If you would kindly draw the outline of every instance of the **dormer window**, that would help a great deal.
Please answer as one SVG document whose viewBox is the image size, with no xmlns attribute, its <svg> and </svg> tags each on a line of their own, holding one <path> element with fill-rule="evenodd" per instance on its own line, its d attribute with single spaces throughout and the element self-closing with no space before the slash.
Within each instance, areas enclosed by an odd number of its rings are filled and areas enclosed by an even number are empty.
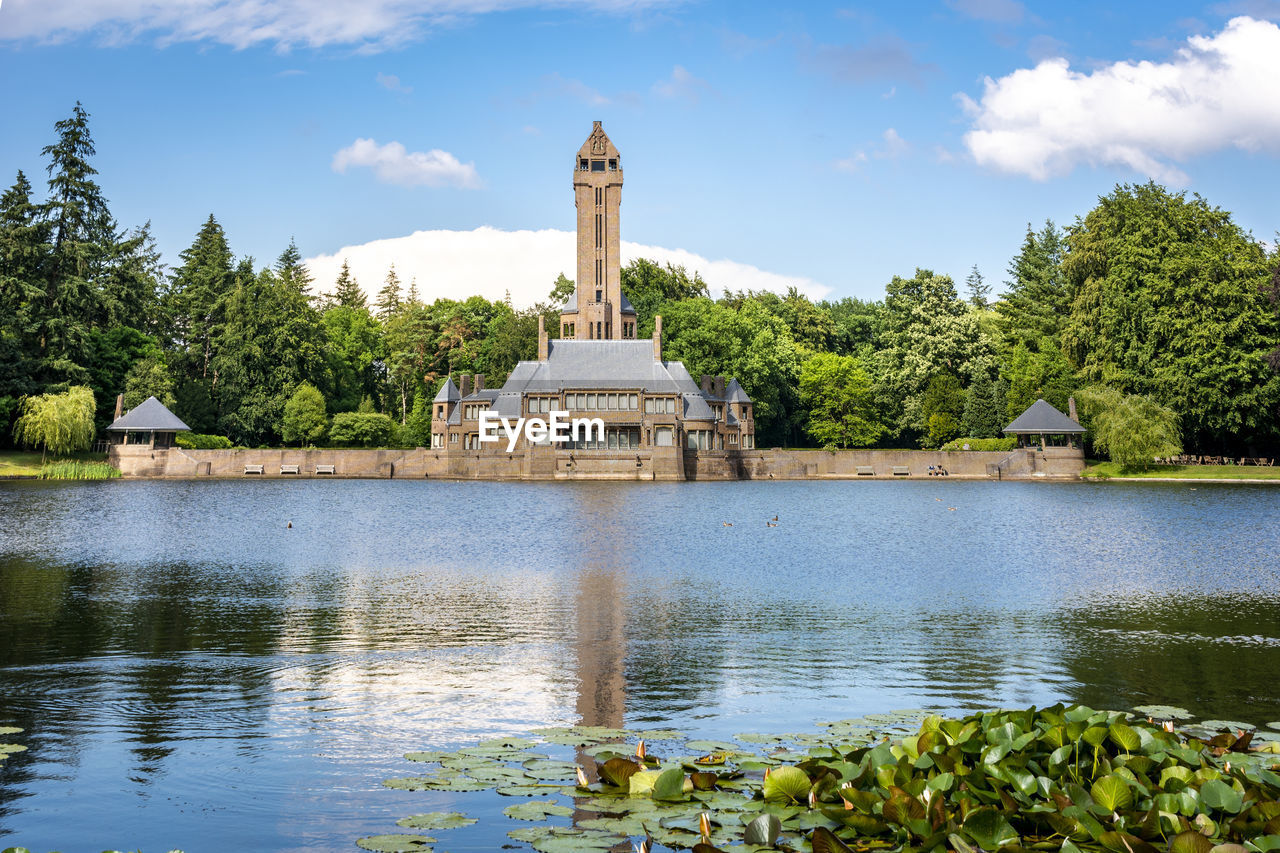
<svg viewBox="0 0 1280 853">
<path fill-rule="evenodd" d="M 604 160 L 591 160 L 591 172 L 604 172 L 606 169 L 606 165 Z"/>
<path fill-rule="evenodd" d="M 587 171 L 589 167 L 589 161 L 584 158 L 580 159 L 579 167 L 581 171 Z"/>
</svg>

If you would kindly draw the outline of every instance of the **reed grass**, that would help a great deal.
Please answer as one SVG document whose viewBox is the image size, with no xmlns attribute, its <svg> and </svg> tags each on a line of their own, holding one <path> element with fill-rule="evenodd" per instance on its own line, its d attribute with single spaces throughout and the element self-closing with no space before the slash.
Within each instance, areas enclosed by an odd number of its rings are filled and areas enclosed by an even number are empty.
<svg viewBox="0 0 1280 853">
<path fill-rule="evenodd" d="M 61 460 L 44 464 L 40 469 L 39 478 L 49 480 L 102 480 L 122 477 L 120 470 L 105 462 L 70 460 Z"/>
</svg>

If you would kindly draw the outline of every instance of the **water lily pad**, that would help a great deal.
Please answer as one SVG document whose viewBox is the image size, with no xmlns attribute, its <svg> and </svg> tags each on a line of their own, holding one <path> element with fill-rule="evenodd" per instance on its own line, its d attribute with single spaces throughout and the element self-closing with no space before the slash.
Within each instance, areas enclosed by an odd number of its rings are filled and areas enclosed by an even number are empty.
<svg viewBox="0 0 1280 853">
<path fill-rule="evenodd" d="M 396 825 L 407 828 L 427 830 L 452 829 L 470 825 L 477 823 L 476 819 L 470 818 L 459 812 L 431 812 L 411 816 L 398 820 Z"/>
<path fill-rule="evenodd" d="M 570 762 L 547 759 L 533 759 L 525 762 L 521 765 L 529 776 L 544 780 L 554 780 L 573 779 L 576 774 L 577 764 Z"/>
<path fill-rule="evenodd" d="M 526 738 L 520 737 L 511 737 L 509 738 L 501 738 L 491 739 L 480 742 L 477 746 L 481 748 L 496 748 L 519 751 L 529 749 L 537 745 L 535 742 Z"/>
<path fill-rule="evenodd" d="M 0 744 L 0 754 L 9 754 L 27 751 L 28 747 L 26 745 L 18 744 Z"/>
<path fill-rule="evenodd" d="M 0 726 L 0 735 L 11 735 L 20 733 L 24 731 L 24 729 L 20 727 L 10 726 Z"/>
<path fill-rule="evenodd" d="M 747 824 L 743 837 L 744 843 L 752 845 L 774 846 L 781 831 L 782 825 L 778 817 L 772 814 L 762 814 Z"/>
<path fill-rule="evenodd" d="M 413 853 L 413 851 L 425 851 L 429 853 L 433 849 L 427 845 L 435 843 L 435 839 L 419 835 L 395 834 L 370 836 L 356 840 L 357 846 L 365 850 L 377 853 Z"/>
<path fill-rule="evenodd" d="M 741 751 L 741 747 L 737 744 L 725 741 L 705 740 L 696 740 L 686 743 L 686 749 L 702 754 L 713 753 L 735 753 Z"/>
<path fill-rule="evenodd" d="M 780 766 L 772 769 L 761 785 L 765 800 L 789 803 L 806 803 L 811 787 L 810 779 L 804 771 L 794 766 Z"/>
<path fill-rule="evenodd" d="M 1174 706 L 1160 705 L 1150 705 L 1137 706 L 1133 710 L 1141 715 L 1159 720 L 1185 720 L 1192 719 L 1194 715 L 1188 710 Z"/>
<path fill-rule="evenodd" d="M 552 816 L 566 817 L 572 815 L 573 809 L 560 804 L 553 800 L 531 800 L 531 801 L 515 804 L 504 809 L 504 813 L 507 817 L 520 820 L 535 821 L 540 821 Z"/>
<path fill-rule="evenodd" d="M 1257 728 L 1254 724 L 1244 722 L 1223 720 L 1205 720 L 1197 725 L 1213 731 L 1219 731 L 1223 729 L 1227 729 L 1233 732 L 1239 730 L 1251 731 Z"/>
<path fill-rule="evenodd" d="M 559 785 L 523 784 L 513 784 L 497 787 L 496 792 L 502 796 L 515 797 L 543 796 L 553 793 L 564 793 Z"/>
<path fill-rule="evenodd" d="M 640 738 L 650 741 L 683 740 L 686 736 L 680 731 L 669 729 L 652 729 L 648 730 L 637 731 L 635 734 Z"/>
<path fill-rule="evenodd" d="M 602 830 L 563 827 L 541 826 L 518 830 L 507 833 L 511 838 L 529 843 L 541 853 L 580 853 L 580 851 L 595 851 L 606 850 L 627 840 L 624 837 Z"/>
</svg>

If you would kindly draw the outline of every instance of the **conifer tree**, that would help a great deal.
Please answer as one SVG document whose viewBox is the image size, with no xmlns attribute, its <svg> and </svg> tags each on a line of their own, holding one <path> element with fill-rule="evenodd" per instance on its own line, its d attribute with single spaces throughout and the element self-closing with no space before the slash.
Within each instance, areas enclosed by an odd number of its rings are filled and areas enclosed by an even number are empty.
<svg viewBox="0 0 1280 853">
<path fill-rule="evenodd" d="M 974 264 L 966 280 L 966 285 L 969 295 L 969 302 L 978 308 L 985 309 L 988 303 L 987 299 L 992 287 L 984 283 L 984 278 L 980 272 L 978 266 Z"/>
<path fill-rule="evenodd" d="M 190 247 L 181 253 L 182 264 L 174 270 L 166 297 L 167 343 L 182 353 L 180 369 L 192 377 L 209 378 L 210 365 L 214 354 L 214 343 L 220 336 L 225 320 L 225 301 L 235 282 L 231 253 L 223 229 L 211 213 Z"/>
<path fill-rule="evenodd" d="M 275 262 L 274 271 L 277 279 L 282 286 L 297 292 L 310 299 L 309 287 L 313 279 L 302 260 L 301 255 L 292 237 L 289 244 Z"/>
<path fill-rule="evenodd" d="M 399 311 L 403 303 L 400 294 L 400 282 L 393 263 L 389 269 L 384 285 L 378 294 L 376 302 L 377 316 L 384 321 Z"/>
<path fill-rule="evenodd" d="M 13 186 L 0 197 L 0 428 L 6 428 L 9 415 L 15 411 L 17 400 L 38 390 L 36 382 L 37 364 L 33 357 L 37 350 L 33 332 L 33 310 L 43 303 L 46 272 L 50 249 L 48 241 L 50 228 L 40 215 L 40 207 L 31 201 L 32 185 L 20 170 Z"/>
<path fill-rule="evenodd" d="M 1070 299 L 1062 266 L 1064 247 L 1062 232 L 1049 220 L 1038 233 L 1028 223 L 1022 247 L 1009 266 L 1008 291 L 996 306 L 1005 321 L 1005 336 L 1010 347 L 1022 342 L 1033 352 L 1043 352 L 1050 348 L 1059 348 L 1061 333 L 1070 312 Z"/>
<path fill-rule="evenodd" d="M 343 306 L 357 310 L 365 310 L 367 306 L 366 298 L 356 279 L 350 272 L 348 263 L 345 258 L 336 281 L 332 299 L 334 304 Z"/>
</svg>

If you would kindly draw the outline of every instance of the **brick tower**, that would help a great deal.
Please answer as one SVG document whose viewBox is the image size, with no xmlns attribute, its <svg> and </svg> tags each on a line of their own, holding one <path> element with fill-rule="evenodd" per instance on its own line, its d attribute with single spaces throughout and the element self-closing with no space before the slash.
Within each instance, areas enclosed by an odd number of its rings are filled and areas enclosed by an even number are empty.
<svg viewBox="0 0 1280 853">
<path fill-rule="evenodd" d="M 562 337 L 583 340 L 606 340 L 635 339 L 636 314 L 621 292 L 619 211 L 623 174 L 619 153 L 603 129 L 600 121 L 595 121 L 591 134 L 579 150 L 574 161 L 573 183 L 577 213 L 577 273 L 575 294 L 562 311 Z"/>
</svg>

